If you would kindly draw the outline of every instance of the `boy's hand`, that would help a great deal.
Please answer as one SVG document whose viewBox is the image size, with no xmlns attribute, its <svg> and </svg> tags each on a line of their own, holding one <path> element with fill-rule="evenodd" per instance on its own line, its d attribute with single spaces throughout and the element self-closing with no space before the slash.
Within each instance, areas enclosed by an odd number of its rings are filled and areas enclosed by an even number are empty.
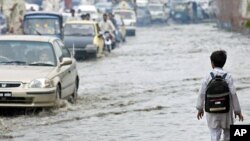
<svg viewBox="0 0 250 141">
<path fill-rule="evenodd" d="M 199 110 L 197 114 L 197 118 L 198 120 L 202 119 L 202 118 L 204 114 L 204 110 Z"/>
<path fill-rule="evenodd" d="M 242 114 L 243 113 L 237 113 L 239 114 L 235 114 L 235 118 L 237 118 L 237 115 L 239 117 L 239 121 L 242 121 L 243 123 L 244 118 Z"/>
</svg>

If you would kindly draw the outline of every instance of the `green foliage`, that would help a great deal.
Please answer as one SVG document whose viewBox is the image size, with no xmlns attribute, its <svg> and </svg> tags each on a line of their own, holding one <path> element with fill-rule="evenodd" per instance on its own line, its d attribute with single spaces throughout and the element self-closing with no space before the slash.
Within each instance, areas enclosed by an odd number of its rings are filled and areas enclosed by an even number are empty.
<svg viewBox="0 0 250 141">
<path fill-rule="evenodd" d="M 246 28 L 249 28 L 250 30 L 250 21 L 249 19 L 246 23 Z"/>
</svg>

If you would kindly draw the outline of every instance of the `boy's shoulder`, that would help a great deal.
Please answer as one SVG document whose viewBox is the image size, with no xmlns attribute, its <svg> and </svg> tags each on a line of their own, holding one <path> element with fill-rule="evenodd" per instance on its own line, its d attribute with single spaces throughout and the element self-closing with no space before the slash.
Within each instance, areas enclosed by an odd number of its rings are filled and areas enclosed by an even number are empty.
<svg viewBox="0 0 250 141">
<path fill-rule="evenodd" d="M 212 77 L 217 75 L 222 76 L 226 74 L 225 79 L 227 80 L 231 80 L 232 78 L 232 77 L 231 73 L 225 70 L 221 69 L 222 70 L 214 69 L 212 70 L 211 70 L 208 72 L 207 73 L 205 77 L 205 81 L 209 81 L 213 78 Z"/>
</svg>

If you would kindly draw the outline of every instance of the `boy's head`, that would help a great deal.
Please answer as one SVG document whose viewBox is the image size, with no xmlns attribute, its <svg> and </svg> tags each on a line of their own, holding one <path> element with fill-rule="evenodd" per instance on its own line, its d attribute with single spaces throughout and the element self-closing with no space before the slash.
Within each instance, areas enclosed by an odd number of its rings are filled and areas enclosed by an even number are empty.
<svg viewBox="0 0 250 141">
<path fill-rule="evenodd" d="M 222 50 L 217 50 L 219 51 L 215 51 L 211 54 L 210 58 L 212 65 L 213 69 L 215 67 L 223 68 L 223 67 L 225 63 L 227 58 L 227 54 L 226 51 Z"/>
</svg>

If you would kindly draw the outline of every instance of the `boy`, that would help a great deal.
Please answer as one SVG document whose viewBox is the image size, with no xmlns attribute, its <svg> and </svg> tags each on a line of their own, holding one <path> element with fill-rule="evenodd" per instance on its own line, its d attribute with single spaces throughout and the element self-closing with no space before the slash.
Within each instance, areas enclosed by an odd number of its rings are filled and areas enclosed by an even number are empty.
<svg viewBox="0 0 250 141">
<path fill-rule="evenodd" d="M 212 67 L 213 68 L 212 72 L 208 75 L 202 83 L 201 89 L 199 90 L 199 94 L 197 103 L 196 107 L 198 111 L 197 116 L 198 120 L 199 120 L 203 117 L 204 113 L 204 108 L 205 106 L 208 127 L 209 127 L 211 135 L 211 141 L 220 141 L 221 139 L 221 133 L 223 130 L 224 137 L 224 141 L 229 141 L 230 139 L 230 125 L 233 124 L 233 111 L 235 115 L 235 118 L 239 117 L 239 121 L 243 121 L 243 117 L 236 92 L 233 81 L 232 76 L 223 70 L 223 67 L 226 61 L 227 57 L 226 51 L 222 50 L 218 50 L 220 51 L 215 51 L 211 54 L 210 58 Z M 214 79 L 220 80 L 218 79 L 222 80 L 216 82 L 218 86 L 219 85 L 218 83 L 223 83 L 224 80 L 224 85 L 222 85 L 226 87 L 221 87 L 218 89 L 224 88 L 226 91 L 228 88 L 228 94 L 226 98 L 227 93 L 223 92 L 224 93 L 219 94 L 219 96 L 225 96 L 223 97 L 213 96 L 213 94 L 212 93 L 208 94 L 211 90 L 207 90 L 213 86 L 216 86 L 215 83 L 211 81 L 217 81 Z M 219 105 L 222 104 L 226 104 L 225 100 L 229 103 L 225 106 L 226 105 Z M 217 97 L 217 100 L 216 98 L 212 99 L 211 97 Z M 217 90 L 213 90 L 211 91 L 215 91 Z M 221 101 L 224 100 L 223 102 Z"/>
</svg>

